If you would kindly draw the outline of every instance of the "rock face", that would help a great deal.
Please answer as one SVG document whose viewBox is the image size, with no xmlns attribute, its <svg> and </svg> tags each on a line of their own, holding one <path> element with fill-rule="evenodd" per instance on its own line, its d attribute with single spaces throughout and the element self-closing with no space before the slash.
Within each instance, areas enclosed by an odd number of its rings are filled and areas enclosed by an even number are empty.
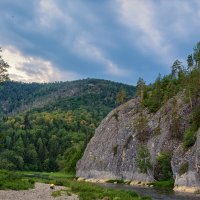
<svg viewBox="0 0 200 200">
<path fill-rule="evenodd" d="M 96 130 L 94 137 L 92 138 L 87 147 L 81 160 L 78 161 L 77 166 L 77 176 L 88 179 L 123 179 L 141 182 L 149 182 L 154 181 L 154 176 L 156 172 L 154 172 L 157 156 L 163 152 L 171 152 L 172 156 L 171 163 L 176 189 L 183 187 L 187 188 L 191 187 L 200 188 L 200 131 L 198 132 L 198 136 L 195 145 L 186 151 L 183 149 L 182 144 L 183 133 L 189 126 L 191 110 L 189 103 L 185 103 L 184 93 L 180 93 L 175 97 L 171 99 L 155 114 L 149 113 L 147 109 L 142 107 L 140 103 L 140 99 L 136 98 L 122 105 L 111 112 L 107 116 Z M 144 159 L 146 164 L 148 159 L 150 160 L 152 166 L 147 166 L 146 170 L 140 168 L 138 162 L 139 159 Z M 184 164 L 187 168 L 187 161 L 188 163 L 188 169 L 185 173 L 180 175 L 179 170 Z M 149 152 L 144 154 L 144 158 L 139 158 L 141 148 L 145 149 Z"/>
<path fill-rule="evenodd" d="M 174 152 L 173 158 L 172 159 L 172 163 L 175 179 L 175 188 L 173 188 L 177 191 L 183 191 L 194 192 L 199 190 L 200 188 L 200 129 L 197 133 L 197 139 L 195 145 L 190 149 L 186 152 L 184 152 L 184 149 L 180 145 Z M 184 173 L 182 174 L 178 173 L 183 165 L 187 166 L 188 170 Z"/>
</svg>

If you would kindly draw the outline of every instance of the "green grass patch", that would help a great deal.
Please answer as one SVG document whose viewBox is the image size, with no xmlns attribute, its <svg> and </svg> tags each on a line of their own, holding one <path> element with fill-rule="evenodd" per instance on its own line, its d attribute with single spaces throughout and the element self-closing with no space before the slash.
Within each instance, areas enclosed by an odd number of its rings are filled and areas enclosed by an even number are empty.
<svg viewBox="0 0 200 200">
<path fill-rule="evenodd" d="M 35 181 L 32 179 L 23 178 L 20 173 L 15 172 L 1 171 L 0 172 L 0 190 L 4 190 L 8 189 L 15 190 L 26 190 L 34 187 Z"/>
<path fill-rule="evenodd" d="M 73 195 L 67 190 L 58 190 L 53 192 L 52 193 L 53 198 L 54 197 L 58 197 L 63 195 L 67 196 L 65 195 L 69 196 Z"/>
<path fill-rule="evenodd" d="M 174 179 L 169 179 L 171 180 L 160 181 L 156 181 L 152 183 L 149 184 L 152 185 L 155 187 L 160 188 L 170 189 L 173 189 L 174 185 Z"/>
</svg>

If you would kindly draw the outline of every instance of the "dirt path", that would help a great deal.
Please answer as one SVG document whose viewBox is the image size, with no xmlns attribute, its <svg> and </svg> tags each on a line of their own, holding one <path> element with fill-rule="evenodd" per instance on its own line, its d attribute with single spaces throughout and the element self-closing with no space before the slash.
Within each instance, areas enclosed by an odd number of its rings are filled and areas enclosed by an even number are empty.
<svg viewBox="0 0 200 200">
<path fill-rule="evenodd" d="M 55 191 L 63 189 L 65 189 L 65 187 L 59 186 L 55 186 L 55 188 L 54 190 L 50 189 L 50 185 L 48 184 L 40 183 L 36 183 L 34 189 L 17 191 L 9 190 L 0 190 L 0 200 L 78 200 L 78 197 L 75 195 L 68 196 L 64 195 L 65 196 L 55 197 L 55 198 L 51 196 L 52 192 Z"/>
</svg>

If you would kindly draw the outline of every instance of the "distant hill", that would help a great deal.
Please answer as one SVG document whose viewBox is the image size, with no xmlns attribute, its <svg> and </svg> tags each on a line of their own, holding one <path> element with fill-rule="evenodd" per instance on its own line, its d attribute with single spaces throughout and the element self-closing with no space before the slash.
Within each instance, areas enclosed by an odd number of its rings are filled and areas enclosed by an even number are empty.
<svg viewBox="0 0 200 200">
<path fill-rule="evenodd" d="M 44 83 L 45 84 L 32 83 L 7 82 L 0 86 L 0 135 L 4 137 L 0 141 L 0 168 L 9 169 L 47 171 L 55 171 L 59 169 L 74 172 L 76 161 L 80 158 L 85 147 L 89 140 L 93 135 L 95 129 L 103 118 L 114 108 L 118 105 L 116 98 L 120 91 L 125 91 L 126 95 L 125 101 L 131 99 L 135 93 L 135 87 L 110 81 L 94 79 L 86 79 L 70 82 Z"/>
<path fill-rule="evenodd" d="M 41 108 L 45 106 L 51 107 L 56 106 L 61 107 L 67 110 L 76 107 L 89 105 L 90 106 L 104 106 L 108 108 L 108 109 L 117 106 L 116 100 L 116 96 L 120 89 L 124 89 L 127 94 L 127 100 L 134 96 L 135 88 L 132 86 L 105 80 L 93 79 L 83 79 L 85 80 L 80 80 L 68 82 L 42 83 L 44 84 L 36 83 L 7 82 L 0 86 L 0 114 L 3 115 L 18 113 L 24 111 L 30 110 L 34 108 Z M 77 101 L 76 105 L 73 103 Z"/>
</svg>

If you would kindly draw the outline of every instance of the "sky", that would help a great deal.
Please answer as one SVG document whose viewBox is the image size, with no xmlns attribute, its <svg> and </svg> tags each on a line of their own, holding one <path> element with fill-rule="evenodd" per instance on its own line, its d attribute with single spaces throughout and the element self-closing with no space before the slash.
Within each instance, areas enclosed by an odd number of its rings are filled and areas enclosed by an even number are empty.
<svg viewBox="0 0 200 200">
<path fill-rule="evenodd" d="M 13 80 L 25 82 L 43 82 L 66 81 L 88 78 L 97 78 L 110 80 L 135 85 L 140 76 L 148 83 L 153 82 L 159 73 L 165 75 L 170 72 L 170 68 L 175 60 L 178 59 L 184 63 L 188 55 L 192 53 L 194 45 L 200 40 L 200 0 L 85 0 L 0 0 L 0 46 L 3 50 L 2 54 L 3 58 L 11 66 L 9 70 L 10 78 Z"/>
</svg>

